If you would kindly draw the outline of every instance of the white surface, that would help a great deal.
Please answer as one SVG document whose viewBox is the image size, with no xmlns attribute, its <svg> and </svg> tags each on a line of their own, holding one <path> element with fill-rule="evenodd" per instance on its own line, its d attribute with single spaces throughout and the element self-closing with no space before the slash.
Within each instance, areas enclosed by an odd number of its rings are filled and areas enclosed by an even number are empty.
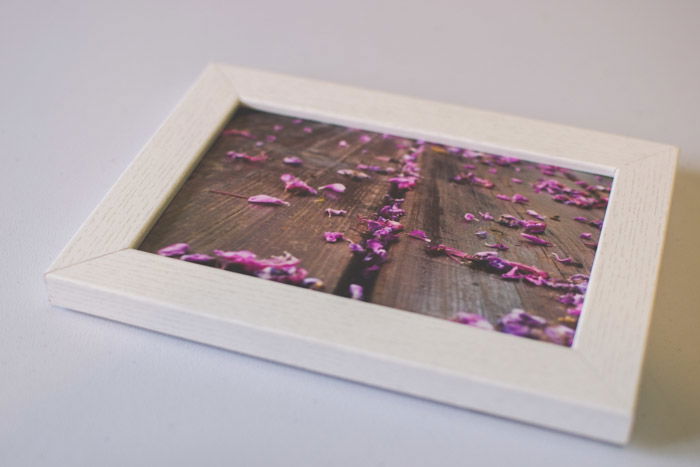
<svg viewBox="0 0 700 467">
<path fill-rule="evenodd" d="M 675 147 L 559 125 L 308 79 L 213 63 L 207 68 L 51 266 L 45 278 L 52 304 L 168 334 L 362 383 L 619 444 L 629 441 L 634 412 L 678 153 Z M 275 112 L 518 157 L 537 162 L 594 171 L 602 167 L 615 176 L 612 203 L 608 210 L 577 336 L 571 349 L 506 336 L 381 306 L 303 290 L 134 250 L 238 105 L 242 104 Z M 630 281 L 623 271 L 635 270 L 637 281 Z"/>
<path fill-rule="evenodd" d="M 4 3 L 0 17 L 2 176 L 2 325 L 0 329 L 0 465 L 120 464 L 189 464 L 203 460 L 210 464 L 265 465 L 393 465 L 450 464 L 697 465 L 700 461 L 700 357 L 697 340 L 700 329 L 699 255 L 700 147 L 697 137 L 700 101 L 697 17 L 700 7 L 696 2 L 578 2 L 510 2 L 472 5 L 432 3 L 429 9 L 386 3 L 289 3 L 265 6 L 256 1 L 237 6 L 213 2 L 129 4 Z M 631 446 L 621 449 L 336 380 L 48 307 L 41 274 L 208 61 L 231 62 L 505 112 L 679 145 L 683 151 L 641 392 L 638 420 Z"/>
</svg>

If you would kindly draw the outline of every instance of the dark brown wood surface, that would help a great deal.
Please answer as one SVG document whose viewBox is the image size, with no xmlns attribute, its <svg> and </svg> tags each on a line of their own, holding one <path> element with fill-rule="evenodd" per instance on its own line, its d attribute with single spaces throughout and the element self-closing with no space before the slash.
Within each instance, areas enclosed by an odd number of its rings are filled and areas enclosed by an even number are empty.
<svg viewBox="0 0 700 467">
<path fill-rule="evenodd" d="M 338 169 L 354 169 L 358 163 L 396 167 L 412 141 L 333 125 L 308 121 L 243 108 L 238 110 L 225 129 L 247 130 L 254 136 L 223 135 L 217 139 L 138 248 L 151 252 L 173 243 L 188 242 L 197 253 L 209 253 L 213 250 L 251 250 L 263 258 L 288 252 L 302 260 L 302 266 L 325 283 L 325 291 L 344 294 L 353 258 L 346 242 L 327 244 L 322 237 L 325 231 L 340 231 L 357 243 L 365 227 L 357 218 L 375 216 L 389 190 L 388 175 L 372 174 L 371 180 L 355 181 L 337 174 Z M 407 213 L 401 220 L 407 230 L 422 229 L 435 241 L 471 253 L 488 250 L 484 242 L 502 242 L 511 248 L 500 256 L 545 269 L 556 278 L 589 273 L 595 252 L 578 237 L 581 232 L 591 232 L 596 242 L 599 230 L 572 220 L 577 216 L 602 219 L 603 209 L 586 210 L 554 202 L 548 194 L 535 194 L 531 184 L 543 176 L 533 164 L 519 163 L 520 173 L 512 167 L 499 167 L 496 174 L 487 172 L 488 166 L 480 165 L 474 172 L 495 182 L 493 190 L 450 182 L 465 162 L 439 145 L 428 144 L 420 159 L 422 178 L 415 190 L 407 192 L 404 207 Z M 389 248 L 389 260 L 378 273 L 369 301 L 409 311 L 450 319 L 458 310 L 480 313 L 493 322 L 516 307 L 552 320 L 565 316 L 565 307 L 556 301 L 557 291 L 506 281 L 497 276 L 459 264 L 446 257 L 432 257 L 426 254 L 424 242 L 403 236 Z M 547 233 L 541 236 L 555 244 L 551 247 L 531 245 L 520 238 L 521 229 L 510 229 L 493 221 L 464 222 L 463 214 L 488 211 L 497 218 L 502 213 L 530 219 L 524 210 L 533 209 L 548 217 Z M 298 196 L 286 192 L 279 176 L 289 172 L 315 187 L 338 182 L 348 187 L 341 196 Z M 241 199 L 211 192 L 218 190 L 245 196 L 265 194 L 289 201 L 291 206 L 254 206 Z M 230 149 L 254 155 L 264 151 L 270 158 L 264 162 L 232 161 L 225 155 Z M 531 200 L 522 206 L 495 198 L 496 193 L 521 193 Z M 298 156 L 304 160 L 302 167 L 291 167 L 281 162 L 285 156 Z M 572 256 L 580 266 L 558 264 L 550 255 Z M 594 175 L 571 171 L 574 177 L 596 184 L 601 183 Z M 325 208 L 348 210 L 347 217 L 327 217 Z M 489 232 L 486 241 L 473 234 L 480 229 Z M 511 182 L 512 176 L 523 180 L 522 185 Z M 377 156 L 391 158 L 391 162 L 378 161 Z M 363 134 L 373 137 L 368 143 L 362 140 Z M 560 221 L 549 219 L 558 214 Z M 274 125 L 284 126 L 278 132 Z M 571 182 L 560 176 L 563 183 Z"/>
</svg>

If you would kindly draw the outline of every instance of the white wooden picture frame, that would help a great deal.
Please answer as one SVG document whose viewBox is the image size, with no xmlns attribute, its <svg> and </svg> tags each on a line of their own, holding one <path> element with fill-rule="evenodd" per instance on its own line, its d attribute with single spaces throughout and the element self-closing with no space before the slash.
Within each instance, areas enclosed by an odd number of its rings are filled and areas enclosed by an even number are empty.
<svg viewBox="0 0 700 467">
<path fill-rule="evenodd" d="M 210 65 L 44 275 L 52 304 L 203 343 L 419 397 L 615 443 L 625 443 L 630 435 L 678 152 L 675 147 L 549 123 L 225 65 Z M 135 249 L 240 103 L 263 110 L 470 148 L 614 176 L 614 183 L 582 316 L 572 348 L 538 342 L 474 328 L 374 304 L 349 300 L 160 256 Z"/>
</svg>

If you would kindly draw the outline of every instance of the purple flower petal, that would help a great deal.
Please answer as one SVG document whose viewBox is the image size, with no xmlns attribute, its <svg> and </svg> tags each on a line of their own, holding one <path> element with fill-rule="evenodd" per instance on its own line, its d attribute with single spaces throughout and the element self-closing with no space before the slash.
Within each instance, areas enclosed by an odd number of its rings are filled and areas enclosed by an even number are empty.
<svg viewBox="0 0 700 467">
<path fill-rule="evenodd" d="M 465 213 L 464 216 L 464 220 L 467 222 L 472 222 L 478 219 L 476 217 L 474 214 L 470 213 Z"/>
<path fill-rule="evenodd" d="M 482 329 L 490 330 L 494 329 L 492 325 L 482 316 L 475 313 L 459 312 L 450 320 L 455 322 L 468 325 Z"/>
<path fill-rule="evenodd" d="M 367 134 L 364 134 L 360 136 L 359 139 L 362 143 L 366 143 L 372 140 L 372 138 L 371 136 Z"/>
<path fill-rule="evenodd" d="M 335 243 L 339 241 L 344 239 L 344 233 L 342 232 L 325 232 L 324 234 L 324 238 L 326 242 L 331 243 Z"/>
<path fill-rule="evenodd" d="M 408 236 L 419 239 L 428 242 L 432 241 L 430 239 L 424 231 L 420 230 L 413 230 L 407 234 Z"/>
<path fill-rule="evenodd" d="M 157 253 L 159 255 L 169 257 L 178 257 L 184 255 L 189 252 L 189 244 L 185 243 L 177 243 L 165 247 L 158 250 Z"/>
<path fill-rule="evenodd" d="M 349 145 L 346 140 L 341 140 L 340 142 L 339 140 L 338 146 L 343 147 L 348 147 Z"/>
<path fill-rule="evenodd" d="M 313 129 L 312 128 L 307 126 L 303 128 L 303 132 L 307 133 L 308 134 L 312 133 L 313 131 Z"/>
<path fill-rule="evenodd" d="M 338 209 L 326 208 L 325 212 L 329 217 L 340 216 L 344 216 L 348 213 L 347 212 L 346 210 Z"/>
<path fill-rule="evenodd" d="M 269 157 L 266 153 L 262 152 L 254 156 L 252 156 L 246 153 L 239 152 L 233 151 L 228 151 L 227 156 L 232 160 L 245 160 L 249 162 L 262 162 L 266 161 Z"/>
<path fill-rule="evenodd" d="M 537 245 L 546 246 L 550 246 L 553 244 L 552 243 L 534 235 L 532 235 L 525 233 L 521 233 L 520 235 L 527 240 L 532 243 Z"/>
<path fill-rule="evenodd" d="M 524 227 L 525 232 L 534 234 L 539 233 L 544 233 L 547 227 L 547 224 L 543 222 L 528 220 L 524 220 L 519 223 Z"/>
<path fill-rule="evenodd" d="M 513 203 L 524 204 L 528 203 L 529 199 L 526 197 L 520 194 L 517 193 L 512 196 L 511 200 Z"/>
<path fill-rule="evenodd" d="M 303 164 L 303 160 L 300 158 L 296 156 L 289 156 L 283 158 L 283 163 L 288 165 L 295 166 L 299 166 Z"/>
<path fill-rule="evenodd" d="M 285 183 L 285 191 L 287 191 L 301 195 L 314 195 L 318 194 L 317 190 L 313 188 L 304 182 L 300 179 L 291 174 L 284 174 L 280 176 L 280 180 Z"/>
<path fill-rule="evenodd" d="M 478 231 L 474 233 L 476 236 L 482 239 L 486 238 L 488 234 L 487 233 L 486 231 Z"/>
<path fill-rule="evenodd" d="M 344 193 L 346 189 L 346 186 L 340 183 L 332 183 L 334 184 L 330 184 L 319 187 L 318 189 L 322 191 L 327 190 L 327 191 L 331 191 L 337 193 Z"/>
<path fill-rule="evenodd" d="M 493 248 L 498 250 L 505 251 L 509 249 L 509 247 L 501 243 L 485 243 L 484 245 L 490 248 Z"/>
<path fill-rule="evenodd" d="M 542 215 L 535 211 L 531 209 L 529 209 L 525 211 L 527 214 L 540 220 L 544 220 L 545 218 L 546 217 Z"/>
<path fill-rule="evenodd" d="M 337 171 L 338 174 L 351 178 L 355 180 L 363 180 L 371 178 L 367 173 L 361 171 L 349 169 L 342 169 Z"/>
<path fill-rule="evenodd" d="M 277 132 L 277 131 L 281 131 L 284 127 L 283 125 L 277 124 L 273 126 L 273 130 Z"/>
<path fill-rule="evenodd" d="M 290 203 L 277 198 L 262 194 L 258 195 L 252 196 L 248 198 L 248 202 L 254 204 L 272 205 L 285 206 L 289 206 Z"/>
<path fill-rule="evenodd" d="M 495 218 L 488 212 L 479 212 L 479 214 L 482 218 L 484 220 L 492 220 Z"/>
<path fill-rule="evenodd" d="M 216 264 L 216 258 L 205 254 L 200 254 L 194 253 L 196 254 L 189 254 L 181 256 L 180 259 L 186 261 L 205 265 L 209 265 L 211 266 Z"/>
<path fill-rule="evenodd" d="M 511 181 L 514 183 L 518 184 L 522 184 L 524 182 L 521 179 L 517 178 L 513 177 L 515 178 L 511 178 Z"/>
<path fill-rule="evenodd" d="M 552 253 L 552 255 L 556 261 L 557 261 L 564 264 L 570 264 L 573 262 L 573 258 L 569 257 L 563 257 L 565 258 L 560 257 L 557 253 Z"/>
<path fill-rule="evenodd" d="M 523 275 L 518 272 L 519 268 L 517 266 L 513 266 L 507 273 L 501 275 L 502 279 L 517 280 L 523 278 Z"/>
<path fill-rule="evenodd" d="M 363 288 L 361 285 L 355 284 L 350 284 L 349 288 L 350 298 L 357 300 L 362 300 L 363 298 Z"/>
<path fill-rule="evenodd" d="M 584 232 L 580 234 L 579 237 L 583 239 L 590 240 L 592 239 L 592 234 L 588 232 Z"/>
<path fill-rule="evenodd" d="M 574 331 L 570 328 L 566 326 L 562 325 L 550 325 L 545 328 L 544 332 L 547 341 L 557 344 L 567 346 L 571 346 L 573 342 L 574 335 Z"/>
</svg>

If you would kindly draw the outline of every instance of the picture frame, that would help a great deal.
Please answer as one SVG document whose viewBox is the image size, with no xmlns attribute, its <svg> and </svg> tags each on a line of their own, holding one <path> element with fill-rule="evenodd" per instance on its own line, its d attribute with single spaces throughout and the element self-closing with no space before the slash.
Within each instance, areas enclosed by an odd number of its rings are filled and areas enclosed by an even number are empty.
<svg viewBox="0 0 700 467">
<path fill-rule="evenodd" d="M 221 64 L 209 65 L 180 103 L 86 221 L 44 275 L 51 304 L 202 343 L 397 392 L 617 444 L 625 444 L 630 436 L 679 149 L 667 145 L 479 110 Z M 572 347 L 548 345 L 366 302 L 359 302 L 156 255 L 136 249 L 239 105 L 277 113 L 485 151 L 615 177 L 583 311 Z"/>
</svg>

